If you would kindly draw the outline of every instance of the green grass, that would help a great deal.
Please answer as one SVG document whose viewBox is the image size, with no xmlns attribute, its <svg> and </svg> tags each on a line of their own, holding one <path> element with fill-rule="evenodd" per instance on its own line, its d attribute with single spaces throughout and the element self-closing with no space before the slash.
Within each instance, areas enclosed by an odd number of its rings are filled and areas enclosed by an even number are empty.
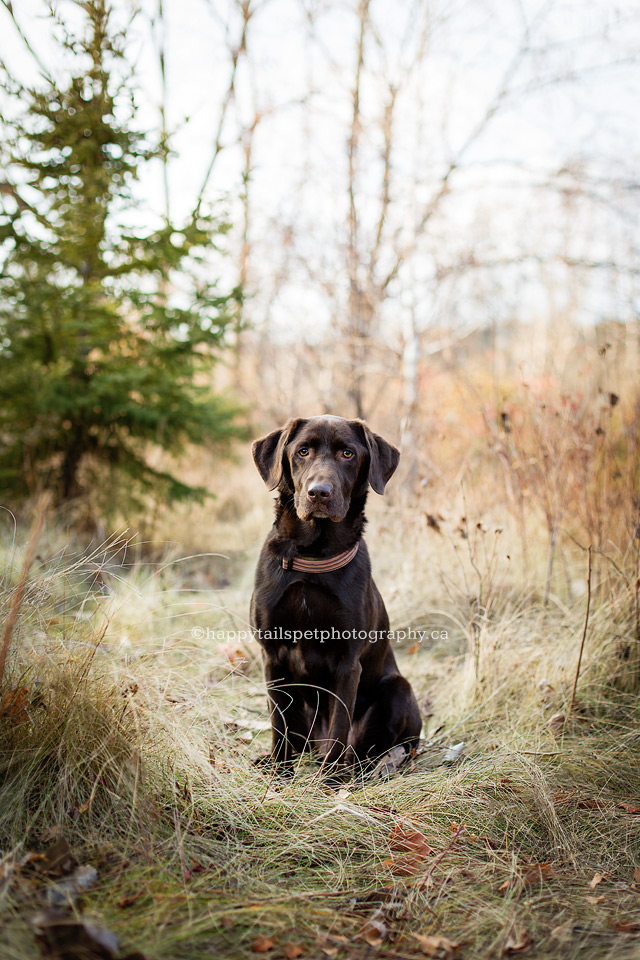
<svg viewBox="0 0 640 960">
<path fill-rule="evenodd" d="M 640 710 L 618 650 L 631 639 L 631 602 L 625 584 L 594 599 L 575 713 L 554 734 L 548 720 L 568 709 L 584 614 L 584 597 L 542 606 L 534 590 L 519 590 L 506 577 L 483 584 L 491 597 L 480 617 L 459 558 L 447 562 L 437 539 L 401 551 L 381 526 L 371 533 L 394 626 L 452 623 L 450 641 L 398 649 L 401 668 L 411 679 L 421 704 L 429 700 L 425 749 L 403 775 L 389 782 L 347 783 L 340 793 L 322 783 L 315 762 L 301 761 L 293 780 L 276 779 L 252 760 L 268 746 L 268 715 L 256 643 L 243 641 L 246 663 L 208 632 L 245 628 L 255 550 L 232 557 L 232 583 L 220 589 L 206 580 L 207 561 L 120 563 L 126 551 L 117 543 L 88 555 L 71 555 L 55 538 L 42 544 L 13 642 L 5 691 L 25 688 L 25 711 L 6 705 L 0 726 L 0 919 L 4 958 L 15 960 L 40 956 L 30 924 L 53 880 L 27 855 L 44 851 L 56 837 L 65 836 L 78 863 L 96 866 L 99 879 L 68 910 L 114 932 L 125 955 L 136 950 L 150 958 L 252 957 L 258 935 L 274 943 L 267 956 L 286 957 L 286 944 L 300 947 L 308 958 L 424 957 L 417 935 L 440 936 L 458 945 L 457 955 L 471 960 L 512 955 L 587 960 L 640 957 L 640 812 Z M 0 595 L 0 618 L 5 616 L 19 572 L 20 551 L 6 543 Z M 397 832 L 421 834 L 432 853 L 398 850 Z M 441 764 L 446 746 L 465 740 L 464 757 L 452 768 Z M 428 581 L 424 569 L 445 571 Z"/>
</svg>

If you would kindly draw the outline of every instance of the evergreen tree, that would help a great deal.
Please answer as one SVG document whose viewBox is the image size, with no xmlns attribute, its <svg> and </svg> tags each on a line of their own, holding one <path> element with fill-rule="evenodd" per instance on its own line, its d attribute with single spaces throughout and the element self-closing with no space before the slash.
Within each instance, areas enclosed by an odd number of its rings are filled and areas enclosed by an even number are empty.
<svg viewBox="0 0 640 960">
<path fill-rule="evenodd" d="M 137 214 L 130 190 L 150 162 L 160 162 L 165 145 L 151 146 L 134 125 L 133 81 L 126 69 L 124 36 L 113 28 L 108 0 L 84 0 L 85 36 L 75 36 L 57 22 L 58 37 L 71 67 L 70 79 L 26 90 L 5 79 L 18 118 L 5 119 L 5 167 L 11 181 L 1 184 L 0 242 L 0 495 L 16 496 L 46 485 L 56 490 L 59 500 L 74 498 L 96 483 L 113 495 L 124 486 L 128 492 L 155 491 L 168 501 L 201 495 L 205 492 L 151 466 L 147 458 L 151 444 L 177 455 L 187 444 L 226 446 L 239 433 L 234 406 L 209 390 L 211 365 L 221 349 L 239 294 L 224 295 L 207 278 L 206 258 L 225 226 L 200 211 L 180 229 L 166 220 L 154 231 L 130 226 Z"/>
</svg>

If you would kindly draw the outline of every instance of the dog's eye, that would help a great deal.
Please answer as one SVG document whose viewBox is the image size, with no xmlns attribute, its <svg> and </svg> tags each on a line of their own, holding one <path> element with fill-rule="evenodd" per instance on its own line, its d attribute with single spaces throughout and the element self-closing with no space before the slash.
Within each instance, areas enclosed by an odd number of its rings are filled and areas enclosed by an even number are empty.
<svg viewBox="0 0 640 960">
<path fill-rule="evenodd" d="M 306 457 L 309 453 L 309 449 L 307 447 L 303 447 L 298 450 L 298 455 L 302 457 Z"/>
<path fill-rule="evenodd" d="M 353 457 L 353 453 L 352 451 L 348 449 L 343 449 L 342 454 L 345 459 L 349 459 Z"/>
</svg>

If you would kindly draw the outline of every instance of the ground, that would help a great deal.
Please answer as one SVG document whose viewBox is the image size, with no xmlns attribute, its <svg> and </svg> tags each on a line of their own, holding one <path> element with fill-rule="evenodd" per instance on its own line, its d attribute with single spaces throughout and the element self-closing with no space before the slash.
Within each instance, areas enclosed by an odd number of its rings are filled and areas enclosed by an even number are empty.
<svg viewBox="0 0 640 960">
<path fill-rule="evenodd" d="M 224 957 L 393 958 L 437 957 L 640 958 L 640 712 L 628 648 L 634 637 L 629 585 L 604 579 L 594 589 L 575 703 L 570 706 L 586 607 L 584 555 L 571 559 L 573 595 L 543 594 L 514 575 L 515 552 L 502 529 L 486 524 L 474 539 L 389 506 L 374 517 L 369 536 L 375 570 L 396 631 L 427 630 L 428 637 L 395 640 L 400 667 L 414 685 L 425 719 L 423 750 L 394 780 L 325 785 L 315 761 L 301 761 L 293 779 L 280 779 L 253 761 L 268 748 L 268 713 L 257 645 L 244 635 L 257 541 L 223 556 L 186 559 L 177 547 L 154 551 L 127 537 L 79 550 L 50 530 L 41 544 L 12 642 L 0 724 L 0 925 L 5 960 L 40 956 L 180 958 Z M 25 550 L 6 538 L 1 602 L 9 607 Z M 455 762 L 444 763 L 447 748 L 464 743 Z"/>
</svg>

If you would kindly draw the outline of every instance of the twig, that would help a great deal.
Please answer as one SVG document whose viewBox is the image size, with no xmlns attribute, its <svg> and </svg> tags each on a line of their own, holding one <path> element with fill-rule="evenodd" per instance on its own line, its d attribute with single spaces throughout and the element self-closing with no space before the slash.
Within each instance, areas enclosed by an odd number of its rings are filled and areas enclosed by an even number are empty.
<svg viewBox="0 0 640 960">
<path fill-rule="evenodd" d="M 419 891 L 423 889 L 431 877 L 435 869 L 442 861 L 445 857 L 453 848 L 458 839 L 465 829 L 465 825 L 461 824 L 457 826 L 456 830 L 449 843 L 442 851 L 434 861 L 429 870 L 425 876 L 416 888 Z"/>
<path fill-rule="evenodd" d="M 0 647 L 0 690 L 2 687 L 7 655 L 13 632 L 25 592 L 28 575 L 35 556 L 37 543 L 44 523 L 45 516 L 50 500 L 50 495 L 46 492 L 39 499 L 36 505 L 35 514 L 30 533 L 25 557 L 19 582 L 14 595 L 5 626 Z"/>
<path fill-rule="evenodd" d="M 585 618 L 579 654 L 569 709 L 569 714 L 573 711 L 575 696 L 579 675 L 587 631 L 589 618 L 591 595 L 592 559 L 592 547 L 590 543 L 588 550 L 588 569 L 587 592 L 587 600 Z"/>
</svg>

